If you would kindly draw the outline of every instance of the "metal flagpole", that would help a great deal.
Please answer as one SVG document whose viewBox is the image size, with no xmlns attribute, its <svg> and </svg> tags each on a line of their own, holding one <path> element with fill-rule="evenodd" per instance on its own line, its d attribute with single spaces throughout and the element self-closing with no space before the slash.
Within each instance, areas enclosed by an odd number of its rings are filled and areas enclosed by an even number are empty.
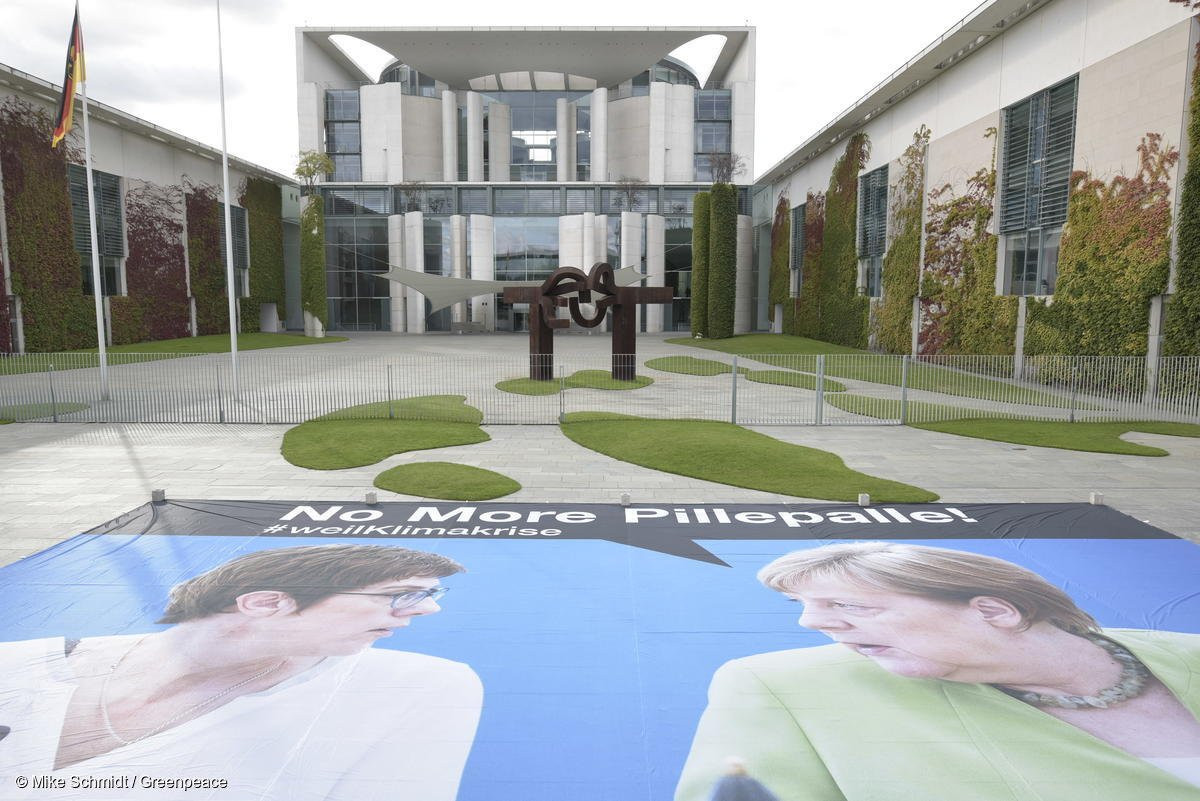
<svg viewBox="0 0 1200 801">
<path fill-rule="evenodd" d="M 109 389 L 107 368 L 106 337 L 103 312 L 103 287 L 101 281 L 94 193 L 92 160 L 90 149 L 90 135 L 86 79 L 80 81 L 82 105 L 87 193 L 95 319 L 96 323 L 99 359 L 101 400 L 109 400 Z M 81 19 L 78 27 L 82 28 Z"/>
<path fill-rule="evenodd" d="M 221 25 L 220 0 L 216 0 L 218 39 L 218 54 L 220 93 L 220 108 L 225 234 L 226 268 L 228 308 L 230 336 L 232 382 L 232 394 L 235 400 L 238 394 L 237 343 L 237 309 L 234 279 L 233 238 L 230 204 L 230 190 L 226 130 L 225 101 L 223 70 L 223 55 Z"/>
</svg>

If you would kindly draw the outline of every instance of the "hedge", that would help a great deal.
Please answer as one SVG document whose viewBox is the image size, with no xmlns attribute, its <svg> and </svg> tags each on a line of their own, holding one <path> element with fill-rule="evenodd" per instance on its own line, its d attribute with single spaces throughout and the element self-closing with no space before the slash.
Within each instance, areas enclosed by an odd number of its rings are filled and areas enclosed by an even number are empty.
<svg viewBox="0 0 1200 801">
<path fill-rule="evenodd" d="M 918 349 L 923 354 L 1013 354 L 1018 302 L 1016 297 L 995 295 L 995 284 L 998 237 L 988 231 L 992 220 L 996 185 L 995 150 L 993 146 L 992 164 L 969 177 L 964 195 L 955 196 L 949 183 L 930 191 L 926 213 L 925 258 L 921 280 L 921 318 Z M 984 137 L 995 138 L 997 129 L 989 127 Z"/>
<path fill-rule="evenodd" d="M 260 330 L 260 306 L 274 302 L 279 316 L 285 315 L 285 292 L 282 213 L 282 194 L 279 185 L 265 179 L 247 178 L 241 188 L 239 203 L 246 210 L 249 244 L 249 295 L 240 301 L 240 331 L 251 332 Z"/>
<path fill-rule="evenodd" d="M 786 326 L 783 332 L 816 339 L 820 332 L 821 299 L 820 286 L 824 239 L 825 215 L 825 192 L 808 192 L 805 205 L 804 256 L 801 268 L 801 280 L 799 296 L 795 304 L 795 312 L 791 331 Z"/>
<path fill-rule="evenodd" d="M 190 314 L 186 282 L 186 267 L 182 236 L 182 192 L 179 186 L 162 186 L 147 182 L 130 182 L 126 189 L 124 205 L 127 249 L 125 271 L 127 295 L 112 297 L 110 301 L 113 345 L 186 337 L 190 332 Z"/>
<path fill-rule="evenodd" d="M 1200 355 L 1200 44 L 1196 50 L 1188 114 L 1188 127 L 1189 157 L 1182 181 L 1177 228 L 1177 244 L 1175 290 L 1167 306 L 1162 343 L 1162 353 L 1167 356 Z"/>
<path fill-rule="evenodd" d="M 870 144 L 866 134 L 859 132 L 850 137 L 843 152 L 834 165 L 825 199 L 825 219 L 822 256 L 817 290 L 821 295 L 817 338 L 823 341 L 858 348 L 866 348 L 869 300 L 858 292 L 858 265 L 856 244 L 858 193 L 858 176 L 869 160 Z"/>
<path fill-rule="evenodd" d="M 1169 273 L 1171 216 L 1169 174 L 1180 156 L 1174 148 L 1162 149 L 1162 135 L 1149 133 L 1138 146 L 1139 170 L 1132 178 L 1119 174 L 1106 183 L 1081 170 L 1072 174 L 1066 226 L 1061 243 L 1057 279 L 1052 303 L 1034 299 L 1028 303 L 1025 352 L 1029 354 L 1146 355 L 1150 299 L 1165 292 Z"/>
<path fill-rule="evenodd" d="M 886 352 L 906 354 L 912 349 L 912 317 L 913 299 L 919 292 L 922 203 L 925 177 L 925 156 L 931 133 L 923 124 L 913 135 L 913 141 L 902 154 L 899 162 L 900 176 L 890 198 L 892 239 L 883 260 L 882 279 L 882 300 L 877 309 L 874 322 L 876 346 Z"/>
<path fill-rule="evenodd" d="M 226 293 L 226 273 L 221 222 L 222 210 L 216 187 L 200 183 L 186 183 L 185 208 L 188 239 L 188 258 L 192 293 L 195 302 L 197 333 L 203 335 L 229 332 L 228 300 Z"/>
<path fill-rule="evenodd" d="M 0 105 L 0 170 L 3 174 L 9 262 L 5 267 L 11 277 L 13 293 L 20 296 L 26 350 L 48 352 L 93 347 L 97 342 L 93 296 L 83 294 L 80 258 L 74 247 L 66 162 L 77 159 L 78 153 L 64 145 L 52 150 L 48 142 L 54 123 L 47 111 L 14 97 Z M 1 302 L 0 349 L 11 351 L 16 343 L 10 342 L 8 304 Z"/>
<path fill-rule="evenodd" d="M 771 230 L 770 268 L 768 290 L 768 319 L 775 321 L 775 310 L 777 306 L 783 308 L 785 321 L 788 316 L 786 309 L 791 304 L 789 259 L 790 251 L 790 203 L 788 195 L 784 192 L 780 194 L 776 204 Z"/>
<path fill-rule="evenodd" d="M 708 271 L 708 337 L 713 338 L 727 338 L 733 336 L 736 299 L 737 241 L 737 190 L 733 185 L 725 183 L 713 184 L 711 191 L 710 208 Z"/>
<path fill-rule="evenodd" d="M 692 280 L 690 312 L 690 329 L 693 336 L 705 337 L 709 336 L 708 313 L 710 203 L 710 192 L 699 192 L 694 196 L 693 207 Z"/>
<path fill-rule="evenodd" d="M 327 302 L 325 254 L 325 228 L 322 199 L 320 195 L 309 195 L 300 219 L 300 268 L 302 309 L 321 321 L 322 325 L 327 325 Z"/>
</svg>

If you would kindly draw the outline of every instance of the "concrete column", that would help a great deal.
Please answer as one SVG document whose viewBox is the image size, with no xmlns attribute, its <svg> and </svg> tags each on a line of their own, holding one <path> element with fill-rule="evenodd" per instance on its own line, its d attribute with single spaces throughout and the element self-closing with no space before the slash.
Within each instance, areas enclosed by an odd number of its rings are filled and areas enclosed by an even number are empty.
<svg viewBox="0 0 1200 801">
<path fill-rule="evenodd" d="M 594 217 L 593 240 L 594 256 L 594 263 L 608 261 L 607 244 L 607 225 L 608 219 L 607 215 L 595 214 Z M 621 265 L 612 265 L 617 269 Z"/>
<path fill-rule="evenodd" d="M 393 214 L 388 217 L 388 259 L 390 267 L 405 266 L 406 262 L 404 245 L 405 221 L 403 214 Z M 407 316 L 406 297 L 407 287 L 394 281 L 387 281 L 389 286 L 390 308 L 390 330 L 394 332 L 405 332 Z"/>
<path fill-rule="evenodd" d="M 301 151 L 313 151 L 324 152 L 324 91 L 317 83 L 305 82 L 298 85 L 299 135 L 299 146 Z"/>
<path fill-rule="evenodd" d="M 591 100 L 591 136 L 590 140 L 591 180 L 602 182 L 607 180 L 608 163 L 607 152 L 608 148 L 607 113 L 607 88 L 598 88 L 592 91 Z"/>
<path fill-rule="evenodd" d="M 424 272 L 424 245 L 423 212 L 413 211 L 404 214 L 405 246 L 405 268 L 417 272 Z M 410 288 L 407 292 L 407 323 L 406 332 L 411 333 L 425 333 L 425 295 Z"/>
<path fill-rule="evenodd" d="M 648 136 L 649 162 L 648 183 L 653 184 L 662 184 L 666 182 L 667 121 L 669 114 L 669 94 L 670 84 L 653 81 L 650 85 L 649 106 L 649 125 Z"/>
<path fill-rule="evenodd" d="M 492 217 L 473 213 L 469 218 L 469 233 L 471 245 L 471 255 L 469 267 L 471 280 L 495 280 L 494 249 L 494 222 Z M 495 331 L 495 318 L 494 297 L 488 293 L 471 299 L 471 321 L 482 322 L 487 330 Z"/>
<path fill-rule="evenodd" d="M 483 99 L 478 92 L 467 91 L 467 180 L 473 182 L 480 182 L 484 181 Z"/>
<path fill-rule="evenodd" d="M 494 102 L 488 106 L 488 132 L 489 156 L 488 181 L 510 181 L 512 127 L 511 120 L 511 108 L 507 105 Z"/>
<path fill-rule="evenodd" d="M 660 215 L 647 215 L 645 219 L 646 231 L 647 286 L 665 287 L 665 218 Z M 664 315 L 671 307 L 665 304 L 649 304 L 645 306 L 646 333 L 658 333 L 664 331 Z"/>
<path fill-rule="evenodd" d="M 664 84 L 667 88 L 666 99 L 664 149 L 663 158 L 664 162 L 665 180 L 669 182 L 691 182 L 694 177 L 694 127 L 695 89 L 689 85 L 682 84 L 676 85 Z M 747 180 L 753 176 L 742 176 L 743 180 Z"/>
<path fill-rule="evenodd" d="M 584 262 L 584 228 L 582 215 L 566 215 L 558 217 L 559 229 L 559 266 L 574 266 L 586 271 L 590 269 L 591 265 Z"/>
<path fill-rule="evenodd" d="M 753 263 L 753 228 L 752 217 L 745 215 L 737 215 L 735 299 L 734 318 L 734 334 L 750 333 L 752 320 L 752 297 L 754 276 Z"/>
<path fill-rule="evenodd" d="M 597 257 L 595 229 L 596 216 L 594 212 L 584 212 L 582 216 L 582 228 L 581 235 L 582 243 L 581 268 L 588 272 L 595 263 L 603 260 Z"/>
<path fill-rule="evenodd" d="M 466 261 L 467 247 L 467 218 L 462 215 L 452 215 L 450 219 L 451 233 L 451 276 L 456 279 L 466 279 L 468 268 Z M 451 308 L 451 322 L 462 323 L 467 321 L 467 302 L 463 301 L 454 304 Z"/>
<path fill-rule="evenodd" d="M 1146 378 L 1145 397 L 1147 401 L 1153 400 L 1157 395 L 1159 372 L 1159 359 L 1161 352 L 1163 334 L 1164 312 L 1164 295 L 1155 295 L 1150 300 L 1150 309 L 1148 333 L 1148 346 L 1146 358 Z"/>
<path fill-rule="evenodd" d="M 442 92 L 442 153 L 443 171 L 442 180 L 448 182 L 456 182 L 458 178 L 458 114 L 456 96 L 454 92 L 448 90 Z"/>
<path fill-rule="evenodd" d="M 620 256 L 620 264 L 613 267 L 616 268 L 633 267 L 638 270 L 642 270 L 641 259 L 642 214 L 637 212 L 620 212 L 621 227 Z"/>
<path fill-rule="evenodd" d="M 1016 328 L 1014 342 L 1014 357 L 1013 376 L 1014 380 L 1021 380 L 1023 376 L 1023 368 L 1024 344 L 1026 328 L 1027 297 L 1022 295 L 1018 297 L 1018 305 L 1016 321 Z M 1001 242 L 1005 241 L 1002 236 Z"/>
<path fill-rule="evenodd" d="M 556 103 L 556 151 L 557 181 L 562 182 L 573 181 L 575 177 L 574 164 L 574 114 L 569 102 L 564 98 L 557 98 Z"/>
</svg>

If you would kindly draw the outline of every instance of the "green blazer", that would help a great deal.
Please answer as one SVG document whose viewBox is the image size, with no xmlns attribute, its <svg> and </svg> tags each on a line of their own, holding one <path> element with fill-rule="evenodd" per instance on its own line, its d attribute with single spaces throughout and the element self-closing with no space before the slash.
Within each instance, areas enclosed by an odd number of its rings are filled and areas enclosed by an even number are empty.
<svg viewBox="0 0 1200 801">
<path fill-rule="evenodd" d="M 743 758 L 750 773 L 784 801 L 1200 801 L 1200 789 L 988 685 L 899 677 L 839 644 L 762 654 L 728 662 L 714 674 L 705 710 L 675 794 L 676 801 L 707 801 L 714 782 L 724 773 L 729 756 Z M 1200 635 L 1114 629 L 1105 633 L 1128 648 L 1200 719 Z"/>
</svg>

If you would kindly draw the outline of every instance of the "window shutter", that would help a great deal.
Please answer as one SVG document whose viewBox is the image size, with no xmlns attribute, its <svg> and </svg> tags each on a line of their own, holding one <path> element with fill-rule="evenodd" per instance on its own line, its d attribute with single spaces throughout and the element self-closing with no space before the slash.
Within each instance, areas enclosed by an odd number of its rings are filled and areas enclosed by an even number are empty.
<svg viewBox="0 0 1200 801">
<path fill-rule="evenodd" d="M 1042 226 L 1054 226 L 1064 224 L 1067 214 L 1067 205 L 1072 167 L 1076 109 L 1077 79 L 1073 79 L 1049 90 L 1044 168 L 1040 207 L 1040 222 Z"/>
<path fill-rule="evenodd" d="M 1004 121 L 1001 179 L 1002 192 L 1000 214 L 1000 229 L 1002 233 L 1026 229 L 1026 201 L 1030 153 L 1032 99 L 1022 102 L 1008 109 Z"/>
</svg>

